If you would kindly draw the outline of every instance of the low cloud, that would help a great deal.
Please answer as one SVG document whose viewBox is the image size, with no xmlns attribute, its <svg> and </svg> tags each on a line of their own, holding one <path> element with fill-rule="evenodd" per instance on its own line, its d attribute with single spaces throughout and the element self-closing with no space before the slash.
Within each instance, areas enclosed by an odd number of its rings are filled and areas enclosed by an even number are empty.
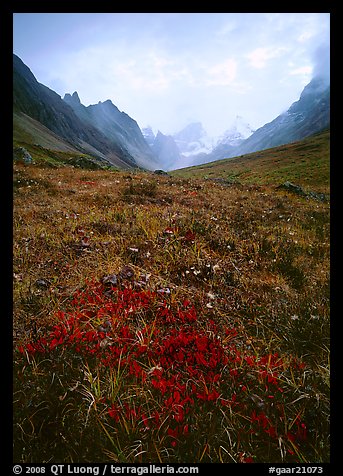
<svg viewBox="0 0 343 476">
<path fill-rule="evenodd" d="M 206 85 L 213 86 L 227 86 L 231 84 L 235 80 L 237 72 L 237 62 L 233 59 L 229 58 L 223 62 L 217 64 L 209 68 L 207 72 L 207 77 L 206 82 L 205 80 Z"/>
<path fill-rule="evenodd" d="M 252 51 L 248 54 L 246 56 L 249 60 L 252 67 L 256 69 L 261 69 L 266 67 L 269 60 L 279 57 L 281 53 L 282 53 L 287 49 L 281 47 L 277 48 L 267 47 L 259 47 Z"/>
<path fill-rule="evenodd" d="M 328 43 L 323 43 L 317 47 L 313 55 L 313 77 L 320 77 L 326 80 L 327 83 L 330 83 L 330 47 Z"/>
</svg>

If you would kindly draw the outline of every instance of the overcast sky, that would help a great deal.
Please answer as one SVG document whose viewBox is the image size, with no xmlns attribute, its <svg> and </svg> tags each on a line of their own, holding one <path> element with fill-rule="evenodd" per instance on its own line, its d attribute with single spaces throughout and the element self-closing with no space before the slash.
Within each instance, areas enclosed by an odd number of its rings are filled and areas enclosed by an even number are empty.
<svg viewBox="0 0 343 476">
<path fill-rule="evenodd" d="M 329 63 L 330 13 L 79 13 L 15 13 L 14 18 L 14 51 L 31 70 L 37 79 L 63 97 L 65 93 L 77 91 L 83 104 L 87 105 L 110 99 L 120 110 L 124 111 L 137 121 L 140 127 L 152 126 L 155 133 L 159 130 L 165 134 L 173 134 L 191 122 L 200 121 L 211 136 L 219 135 L 229 128 L 237 114 L 241 116 L 253 127 L 257 128 L 272 120 L 298 99 L 303 88 L 317 72 L 328 75 Z"/>
</svg>

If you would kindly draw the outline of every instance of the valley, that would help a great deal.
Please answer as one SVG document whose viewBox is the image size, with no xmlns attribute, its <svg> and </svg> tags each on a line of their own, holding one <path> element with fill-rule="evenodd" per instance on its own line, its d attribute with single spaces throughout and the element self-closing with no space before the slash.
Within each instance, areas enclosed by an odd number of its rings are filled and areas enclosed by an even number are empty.
<svg viewBox="0 0 343 476">
<path fill-rule="evenodd" d="M 300 197 L 279 188 L 278 162 L 269 163 L 269 173 L 275 172 L 275 183 L 252 183 L 251 176 L 261 177 L 270 150 L 266 156 L 246 161 L 251 169 L 229 185 L 195 176 L 210 171 L 197 168 L 191 178 L 179 170 L 166 177 L 143 171 L 89 170 L 68 164 L 14 163 L 14 238 L 13 245 L 14 295 L 14 453 L 16 461 L 93 462 L 141 463 L 234 462 L 327 462 L 329 458 L 329 416 L 330 280 L 329 203 Z M 322 176 L 308 184 L 312 189 L 329 191 L 327 166 L 320 167 Z M 231 169 L 215 169 L 214 177 L 232 175 Z M 288 152 L 305 151 L 294 144 Z M 291 171 L 281 179 L 295 177 Z"/>
<path fill-rule="evenodd" d="M 257 130 L 230 130 L 212 150 L 200 123 L 193 124 L 174 137 L 139 128 L 137 123 L 109 100 L 85 107 L 76 92 L 62 97 L 37 81 L 26 65 L 14 57 L 13 174 L 13 308 L 14 460 L 23 463 L 211 463 L 327 463 L 330 459 L 330 153 L 329 88 L 317 79 L 305 87 L 300 98 L 283 114 Z M 194 166 L 180 168 L 186 156 Z"/>
<path fill-rule="evenodd" d="M 329 191 L 330 175 L 330 130 L 326 130 L 299 141 L 295 142 L 231 158 L 191 167 L 183 168 L 172 172 L 172 176 L 206 178 L 220 178 L 233 182 L 256 184 L 280 184 L 285 181 L 291 181 L 307 188 L 314 188 L 325 193 Z"/>
</svg>

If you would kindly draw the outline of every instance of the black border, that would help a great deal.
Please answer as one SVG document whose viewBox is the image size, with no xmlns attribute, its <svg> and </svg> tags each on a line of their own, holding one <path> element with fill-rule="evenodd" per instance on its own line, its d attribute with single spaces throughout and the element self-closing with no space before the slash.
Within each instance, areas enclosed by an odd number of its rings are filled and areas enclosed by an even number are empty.
<svg viewBox="0 0 343 476">
<path fill-rule="evenodd" d="M 3 212 L 1 216 L 2 225 L 0 235 L 1 296 L 4 304 L 0 326 L 2 337 L 0 348 L 4 353 L 6 379 L 2 381 L 1 398 L 5 397 L 5 406 L 1 407 L 6 416 L 6 426 L 2 428 L 3 437 L 1 443 L 2 457 L 0 468 L 4 462 L 9 469 L 8 475 L 14 474 L 12 468 L 12 387 L 12 310 L 12 279 L 13 275 L 12 256 L 12 248 L 13 238 L 12 234 L 13 212 L 12 189 L 12 138 L 13 134 L 12 121 L 12 72 L 13 50 L 13 13 L 113 13 L 113 9 L 119 13 L 128 12 L 127 7 L 119 12 L 120 5 L 100 0 L 91 5 L 81 2 L 39 2 L 13 1 L 11 5 L 0 3 L 0 42 L 2 67 L 1 96 L 1 166 L 2 184 L 0 189 L 4 196 L 1 201 Z M 334 99 L 331 103 L 331 156 L 330 160 L 331 180 L 331 309 L 331 332 L 332 362 L 331 381 L 332 387 L 331 396 L 332 424 L 331 459 L 330 463 L 320 464 L 265 464 L 261 463 L 249 464 L 215 464 L 194 463 L 199 469 L 199 476 L 213 470 L 216 474 L 239 475 L 243 474 L 264 475 L 269 474 L 268 469 L 272 466 L 279 468 L 290 468 L 298 466 L 320 466 L 324 468 L 323 476 L 336 473 L 334 468 L 339 461 L 338 450 L 341 437 L 337 420 L 339 400 L 339 377 L 337 365 L 339 361 L 337 345 L 339 345 L 339 325 L 340 316 L 337 312 L 341 270 L 339 263 L 340 239 L 339 241 L 340 222 L 339 218 L 341 214 L 339 188 L 340 168 L 339 161 L 343 160 L 339 155 L 336 131 L 339 127 L 339 108 L 336 98 L 337 91 L 341 88 L 339 73 L 336 69 L 335 56 L 339 48 L 336 43 L 339 20 L 338 8 L 331 2 L 318 2 L 313 1 L 305 6 L 297 2 L 288 2 L 283 5 L 277 2 L 264 6 L 259 3 L 245 1 L 243 6 L 239 1 L 232 4 L 211 4 L 212 12 L 206 10 L 200 13 L 222 12 L 230 6 L 230 13 L 242 12 L 242 5 L 247 12 L 255 12 L 258 5 L 262 11 L 283 12 L 315 12 L 330 13 L 331 23 L 331 87 Z M 160 12 L 162 5 L 159 3 L 151 7 L 144 5 L 149 12 Z M 193 8 L 182 4 L 183 13 L 192 12 L 203 5 L 198 4 Z M 48 470 L 52 465 L 38 464 L 39 467 L 45 467 L 45 474 L 53 474 Z M 177 2 L 173 2 L 174 13 L 179 11 Z M 102 469 L 104 464 L 82 465 L 78 466 L 97 466 Z M 83 12 L 83 8 L 96 5 L 96 11 L 90 8 Z M 21 465 L 25 475 L 25 469 L 31 465 Z M 176 467 L 181 465 L 168 465 Z"/>
</svg>

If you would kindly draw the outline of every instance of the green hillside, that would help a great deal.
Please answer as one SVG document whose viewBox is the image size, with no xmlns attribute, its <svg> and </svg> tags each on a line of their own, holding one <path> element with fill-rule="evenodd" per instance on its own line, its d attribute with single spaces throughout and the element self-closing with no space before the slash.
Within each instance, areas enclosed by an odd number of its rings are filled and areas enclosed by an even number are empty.
<svg viewBox="0 0 343 476">
<path fill-rule="evenodd" d="M 14 143 L 18 143 L 24 141 L 27 143 L 38 144 L 47 149 L 68 152 L 75 152 L 80 153 L 77 150 L 60 137 L 54 133 L 42 124 L 25 114 L 15 114 L 13 116 L 13 139 Z"/>
<path fill-rule="evenodd" d="M 296 142 L 256 152 L 233 158 L 221 160 L 201 165 L 181 169 L 173 171 L 172 175 L 187 178 L 191 177 L 206 178 L 221 178 L 233 182 L 261 184 L 279 184 L 287 180 L 298 184 L 306 188 L 311 188 L 315 187 L 317 191 L 327 192 L 329 188 L 330 160 L 330 129 Z"/>
<path fill-rule="evenodd" d="M 35 164 L 56 167 L 64 164 L 79 167 L 95 169 L 99 168 L 108 167 L 109 163 L 93 156 L 81 152 L 74 147 L 62 138 L 55 134 L 39 122 L 24 114 L 13 114 L 13 150 L 19 147 L 23 147 L 31 156 Z"/>
</svg>

